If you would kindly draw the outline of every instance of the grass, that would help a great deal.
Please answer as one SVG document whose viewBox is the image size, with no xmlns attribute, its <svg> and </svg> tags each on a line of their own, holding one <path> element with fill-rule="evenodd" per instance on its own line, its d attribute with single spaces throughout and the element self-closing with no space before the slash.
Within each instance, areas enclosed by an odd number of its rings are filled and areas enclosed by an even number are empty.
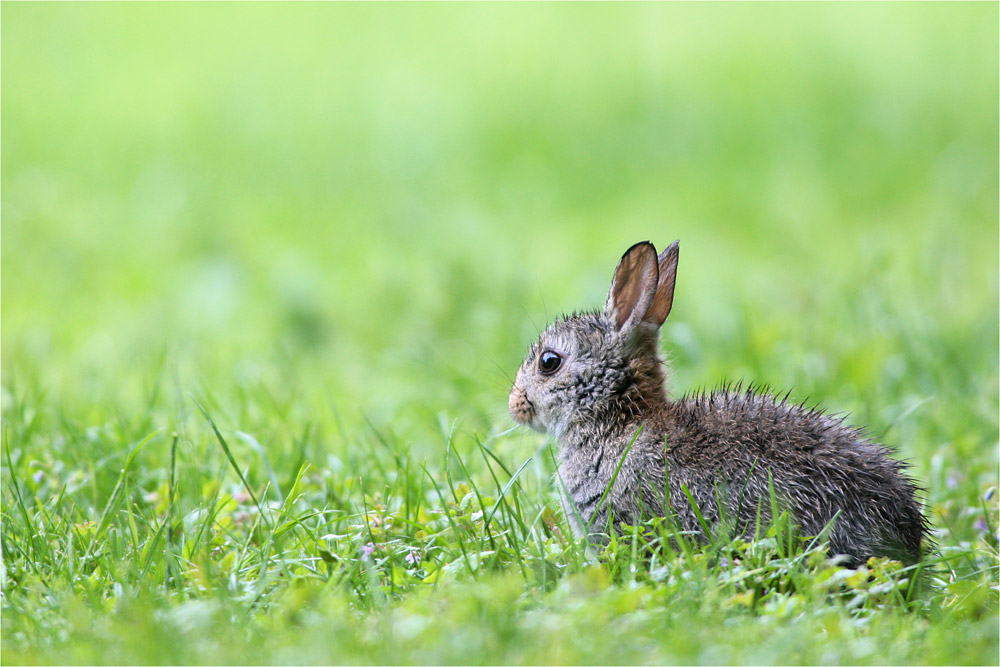
<svg viewBox="0 0 1000 667">
<path fill-rule="evenodd" d="M 997 5 L 42 5 L 3 3 L 2 48 L 2 538 L 0 660 L 5 663 L 998 663 L 998 264 Z M 840 568 L 782 519 L 746 543 L 719 532 L 706 544 L 695 544 L 662 519 L 633 528 L 598 554 L 573 540 L 557 499 L 551 442 L 511 426 L 504 400 L 526 344 L 555 313 L 601 304 L 619 253 L 644 238 L 683 245 L 673 312 L 663 332 L 677 393 L 737 380 L 763 382 L 842 413 L 897 449 L 923 487 L 938 547 L 920 574 L 883 559 L 856 570 Z"/>
</svg>

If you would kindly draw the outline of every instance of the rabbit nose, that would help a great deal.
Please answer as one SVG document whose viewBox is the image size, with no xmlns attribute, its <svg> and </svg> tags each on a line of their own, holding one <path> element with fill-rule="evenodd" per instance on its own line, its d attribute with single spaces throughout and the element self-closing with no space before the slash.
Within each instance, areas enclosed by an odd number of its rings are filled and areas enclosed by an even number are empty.
<svg viewBox="0 0 1000 667">
<path fill-rule="evenodd" d="M 533 417 L 533 406 L 527 398 L 524 390 L 515 384 L 510 392 L 509 401 L 509 411 L 513 419 L 517 422 L 523 424 L 529 424 Z"/>
</svg>

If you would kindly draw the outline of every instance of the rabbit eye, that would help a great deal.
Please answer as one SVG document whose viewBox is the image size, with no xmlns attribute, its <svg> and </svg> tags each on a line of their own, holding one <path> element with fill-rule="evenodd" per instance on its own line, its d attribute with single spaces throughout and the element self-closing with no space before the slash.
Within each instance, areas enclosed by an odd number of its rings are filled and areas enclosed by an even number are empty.
<svg viewBox="0 0 1000 667">
<path fill-rule="evenodd" d="M 550 350 L 546 350 L 539 356 L 539 370 L 544 375 L 550 375 L 556 372 L 561 365 L 562 357 L 558 354 Z"/>
</svg>

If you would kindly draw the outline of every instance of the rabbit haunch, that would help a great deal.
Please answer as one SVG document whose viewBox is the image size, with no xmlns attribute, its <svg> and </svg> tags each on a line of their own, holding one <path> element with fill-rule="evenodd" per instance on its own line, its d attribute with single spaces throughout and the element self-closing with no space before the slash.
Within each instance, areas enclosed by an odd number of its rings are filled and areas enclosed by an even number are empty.
<svg viewBox="0 0 1000 667">
<path fill-rule="evenodd" d="M 671 310 L 679 249 L 677 241 L 658 256 L 652 244 L 644 241 L 627 250 L 617 267 L 603 311 L 570 315 L 550 325 L 531 348 L 518 373 L 508 401 L 515 421 L 552 435 L 557 441 L 564 510 L 575 532 L 599 543 L 607 540 L 606 531 L 671 512 L 682 529 L 698 532 L 702 529 L 684 489 L 691 494 L 705 522 L 731 521 L 744 536 L 751 533 L 758 519 L 770 520 L 772 487 L 780 508 L 789 510 L 804 535 L 818 535 L 826 526 L 831 553 L 847 555 L 853 564 L 874 556 L 887 556 L 909 562 L 918 561 L 928 528 L 916 499 L 917 487 L 903 472 L 906 465 L 889 457 L 889 450 L 838 419 L 755 390 L 724 388 L 713 393 L 671 400 L 665 390 L 665 364 L 658 350 L 659 331 Z"/>
</svg>

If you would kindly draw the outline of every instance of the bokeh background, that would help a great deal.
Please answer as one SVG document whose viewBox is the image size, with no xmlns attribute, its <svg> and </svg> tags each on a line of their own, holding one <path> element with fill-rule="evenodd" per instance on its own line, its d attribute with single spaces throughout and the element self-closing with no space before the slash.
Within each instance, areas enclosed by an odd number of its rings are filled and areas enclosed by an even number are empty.
<svg viewBox="0 0 1000 667">
<path fill-rule="evenodd" d="M 188 391 L 211 404 L 229 428 L 268 416 L 242 397 L 268 395 L 302 421 L 335 411 L 344 422 L 389 425 L 430 461 L 439 455 L 438 422 L 455 420 L 470 433 L 505 430 L 508 382 L 533 336 L 556 313 L 601 305 L 617 258 L 635 240 L 683 243 L 675 308 L 664 334 L 678 393 L 741 379 L 767 383 L 844 412 L 900 447 L 923 479 L 954 466 L 956 475 L 988 474 L 996 460 L 998 220 L 997 5 L 963 4 L 288 5 L 4 3 L 2 35 L 2 348 L 5 401 L 32 386 L 66 414 L 84 416 L 110 405 L 121 415 L 144 413 L 153 387 L 163 386 L 160 416 L 189 413 Z"/>
<path fill-rule="evenodd" d="M 0 273 L 3 547 L 0 571 L 3 660 L 10 663 L 518 663 L 981 664 L 996 659 L 998 384 L 998 3 L 371 4 L 37 3 L 0 4 Z M 739 380 L 763 383 L 862 423 L 913 465 L 945 564 L 921 613 L 882 604 L 859 573 L 852 601 L 825 593 L 822 568 L 792 577 L 779 560 L 773 576 L 799 587 L 793 598 L 777 593 L 753 610 L 701 553 L 645 575 L 613 554 L 593 568 L 571 542 L 552 537 L 559 515 L 547 438 L 512 427 L 506 408 L 511 378 L 538 329 L 561 312 L 601 306 L 620 253 L 643 239 L 682 246 L 674 309 L 662 335 L 678 394 Z M 488 580 L 474 572 L 447 508 L 460 507 L 485 564 L 502 571 Z M 491 528 L 515 546 L 485 552 L 480 492 L 507 502 Z M 273 509 L 257 514 L 233 466 Z M 507 476 L 492 477 L 483 442 Z M 218 441 L 195 400 L 220 427 Z"/>
</svg>

